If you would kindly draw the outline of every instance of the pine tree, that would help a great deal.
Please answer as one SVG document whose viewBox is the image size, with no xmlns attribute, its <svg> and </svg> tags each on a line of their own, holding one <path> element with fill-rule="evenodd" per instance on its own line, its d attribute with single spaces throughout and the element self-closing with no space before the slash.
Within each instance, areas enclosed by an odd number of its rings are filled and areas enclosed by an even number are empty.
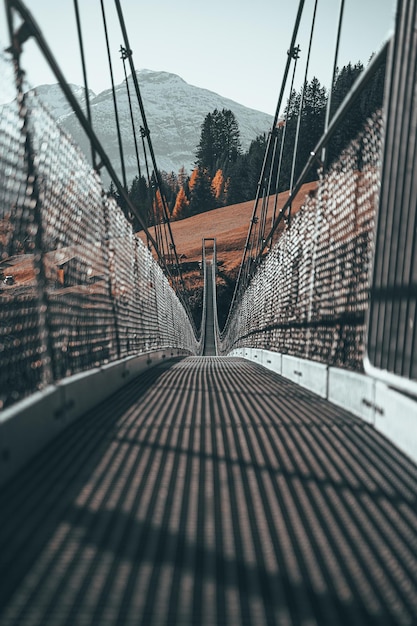
<svg viewBox="0 0 417 626">
<path fill-rule="evenodd" d="M 268 138 L 264 135 L 256 138 L 251 144 L 248 152 L 242 154 L 237 122 L 231 110 L 215 110 L 206 116 L 201 128 L 200 141 L 196 151 L 196 168 L 186 183 L 184 173 L 178 176 L 179 187 L 183 187 L 190 202 L 189 212 L 193 214 L 222 204 L 232 204 L 255 199 Z M 280 174 L 278 191 L 286 191 L 290 185 L 297 128 L 299 123 L 299 131 L 294 177 L 296 182 L 311 152 L 317 144 L 324 130 L 328 97 L 327 90 L 316 77 L 304 85 L 304 97 L 302 91 L 292 91 L 285 110 L 286 122 L 274 131 L 276 144 L 275 160 L 272 166 L 272 187 L 274 191 L 279 167 Z M 327 161 L 328 165 L 355 136 L 367 118 L 382 105 L 385 73 L 385 68 L 380 68 L 372 81 L 353 107 L 343 123 L 332 138 L 327 151 Z M 363 64 L 359 62 L 354 65 L 350 63 L 336 73 L 332 93 L 332 116 L 363 69 Z M 306 182 L 317 179 L 317 169 L 312 167 L 306 178 Z M 282 160 L 278 160 L 285 135 Z M 303 106 L 299 122 L 300 104 L 303 95 Z M 211 180 L 211 200 L 207 187 Z M 196 203 L 196 197 L 200 195 L 203 201 Z M 224 202 L 220 201 L 222 184 Z M 267 162 L 267 174 L 270 168 Z M 221 184 L 220 171 L 223 179 Z"/>
<path fill-rule="evenodd" d="M 365 89 L 361 99 L 361 104 L 365 117 L 370 117 L 374 112 L 382 107 L 385 87 L 385 79 L 386 69 L 384 63 L 377 71 L 369 86 Z M 372 59 L 373 55 L 370 56 L 369 63 Z"/>
<path fill-rule="evenodd" d="M 207 115 L 202 125 L 200 140 L 196 153 L 196 165 L 201 169 L 206 169 L 210 177 L 214 176 L 217 169 L 222 169 L 225 175 L 227 175 L 228 168 L 234 163 L 241 151 L 240 134 L 237 122 L 235 117 L 231 110 L 224 109 L 220 111 L 217 109 Z"/>
<path fill-rule="evenodd" d="M 277 129 L 277 139 L 278 147 L 275 162 L 273 166 L 274 179 L 279 178 L 278 191 L 284 191 L 289 189 L 293 164 L 294 149 L 297 151 L 296 163 L 294 175 L 294 181 L 296 181 L 308 159 L 310 153 L 316 145 L 323 132 L 327 102 L 327 89 L 321 85 L 317 78 L 313 77 L 312 81 L 305 83 L 303 103 L 297 146 L 295 145 L 297 134 L 298 119 L 300 114 L 300 104 L 302 96 L 302 90 L 298 93 L 293 91 L 287 103 L 285 113 L 286 125 Z M 307 177 L 306 182 L 317 178 L 317 172 L 312 168 Z M 280 162 L 281 150 L 282 148 L 282 159 Z"/>
<path fill-rule="evenodd" d="M 248 154 L 239 156 L 239 157 L 230 169 L 230 175 L 227 181 L 227 189 L 226 204 L 235 204 L 249 200 L 254 198 L 256 193 L 253 193 L 250 183 L 250 168 Z"/>
<path fill-rule="evenodd" d="M 215 207 L 215 202 L 211 187 L 211 180 L 208 174 L 207 170 L 198 168 L 192 172 L 189 185 L 190 193 L 190 200 L 189 211 L 190 215 L 193 215 L 208 211 Z"/>
<path fill-rule="evenodd" d="M 188 181 L 188 189 L 190 194 L 190 196 L 192 192 L 197 180 L 199 173 L 199 169 L 197 168 L 195 168 L 192 172 L 190 177 Z"/>
<path fill-rule="evenodd" d="M 311 81 L 305 85 L 304 100 L 298 142 L 294 183 L 298 178 L 311 153 L 317 144 L 324 131 L 328 96 L 326 88 L 322 86 L 317 78 L 313 77 Z M 305 181 L 308 182 L 317 178 L 317 171 L 312 167 Z"/>
<path fill-rule="evenodd" d="M 166 181 L 168 187 L 174 195 L 178 192 L 178 178 L 176 174 L 172 171 L 170 173 L 165 175 L 164 178 Z"/>
<path fill-rule="evenodd" d="M 265 134 L 256 137 L 254 141 L 251 142 L 248 152 L 248 185 L 249 199 L 253 199 L 256 197 L 256 193 L 267 145 L 267 138 Z"/>
<path fill-rule="evenodd" d="M 240 134 L 237 121 L 231 110 L 223 109 L 220 121 L 222 127 L 221 132 L 221 136 L 223 139 L 222 151 L 223 165 L 222 169 L 227 172 L 228 165 L 234 163 L 241 151 Z"/>
<path fill-rule="evenodd" d="M 177 180 L 179 188 L 180 187 L 184 187 L 186 183 L 188 176 L 184 166 L 182 166 L 179 171 L 178 174 Z"/>
<path fill-rule="evenodd" d="M 151 212 L 151 202 L 149 190 L 144 176 L 138 177 L 137 175 L 133 180 L 130 188 L 128 192 L 129 198 L 137 210 L 140 215 L 141 220 L 144 225 L 148 226 Z M 135 220 L 134 227 L 135 230 L 140 230 L 141 228 L 140 224 Z"/>
<path fill-rule="evenodd" d="M 213 115 L 216 115 L 217 109 L 212 113 L 214 114 L 208 113 L 206 116 L 201 127 L 200 141 L 197 148 L 196 155 L 197 159 L 195 164 L 199 167 L 206 167 L 209 171 L 213 169 L 216 158 L 216 142 Z"/>
<path fill-rule="evenodd" d="M 117 199 L 118 195 L 118 192 L 112 180 L 110 183 L 109 191 L 108 189 L 108 195 L 116 199 Z"/>
<path fill-rule="evenodd" d="M 329 163 L 336 159 L 351 140 L 359 131 L 366 117 L 361 107 L 361 97 L 351 108 L 345 117 L 342 123 L 334 135 L 329 145 L 328 152 L 328 159 Z M 357 79 L 364 69 L 362 63 L 359 62 L 353 66 L 350 62 L 340 70 L 337 69 L 332 91 L 331 118 L 339 107 Z"/>
</svg>

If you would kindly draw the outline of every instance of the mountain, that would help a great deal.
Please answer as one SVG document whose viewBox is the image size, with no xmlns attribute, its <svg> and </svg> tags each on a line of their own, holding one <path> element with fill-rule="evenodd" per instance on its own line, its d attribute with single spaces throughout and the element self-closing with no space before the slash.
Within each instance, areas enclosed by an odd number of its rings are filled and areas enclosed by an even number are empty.
<svg viewBox="0 0 417 626">
<path fill-rule="evenodd" d="M 67 116 L 72 112 L 72 110 L 59 84 L 55 84 L 51 85 L 43 85 L 36 87 L 35 91 L 49 110 L 55 119 Z M 71 91 L 81 105 L 84 105 L 86 100 L 84 87 L 70 84 Z M 94 99 L 97 95 L 91 90 L 89 89 L 90 99 Z"/>
<path fill-rule="evenodd" d="M 260 134 L 269 132 L 273 120 L 272 116 L 246 107 L 211 91 L 190 85 L 177 75 L 162 71 L 158 72 L 144 69 L 137 72 L 139 85 L 158 168 L 167 172 L 178 172 L 183 165 L 188 173 L 193 169 L 196 149 L 200 139 L 201 129 L 205 116 L 216 108 L 220 110 L 224 108 L 232 110 L 238 122 L 243 150 L 247 150 L 251 142 Z M 117 139 L 112 91 L 107 90 L 97 95 L 90 93 L 90 104 L 94 129 L 118 174 L 121 172 L 119 150 Z M 64 96 L 59 96 L 59 85 L 42 85 L 36 89 L 46 106 L 64 129 L 69 132 L 89 158 L 90 152 L 89 144 L 75 116 L 66 105 Z M 128 183 L 137 173 L 134 142 L 125 80 L 116 89 L 116 94 Z M 135 94 L 133 80 L 131 76 L 128 78 L 137 135 L 142 174 L 145 170 L 140 128 L 143 124 Z M 72 86 L 73 91 L 81 102 L 85 102 L 83 87 Z"/>
</svg>

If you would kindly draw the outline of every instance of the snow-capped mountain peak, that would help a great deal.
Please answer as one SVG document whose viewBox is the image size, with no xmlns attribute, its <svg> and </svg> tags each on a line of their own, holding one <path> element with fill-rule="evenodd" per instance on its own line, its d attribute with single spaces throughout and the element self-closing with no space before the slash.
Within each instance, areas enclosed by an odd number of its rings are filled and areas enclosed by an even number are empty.
<svg viewBox="0 0 417 626">
<path fill-rule="evenodd" d="M 58 119 L 73 112 L 62 90 L 58 84 L 45 84 L 37 87 L 35 90 L 53 116 Z M 70 84 L 71 91 L 80 103 L 82 106 L 86 100 L 84 87 L 72 84 Z M 90 100 L 94 99 L 97 95 L 91 90 L 89 90 L 89 94 Z"/>
<path fill-rule="evenodd" d="M 136 73 L 158 167 L 161 170 L 177 173 L 183 165 L 188 172 L 193 169 L 196 151 L 200 138 L 202 124 L 207 114 L 216 109 L 230 109 L 234 113 L 239 126 L 242 149 L 247 150 L 250 144 L 257 136 L 270 130 L 273 118 L 269 115 L 246 107 L 211 91 L 190 85 L 179 76 L 168 72 L 142 69 Z M 108 154 L 116 170 L 120 175 L 119 157 L 113 100 L 111 88 L 96 95 L 90 92 L 90 102 L 94 130 Z M 70 133 L 86 154 L 90 155 L 89 143 L 75 116 L 71 111 L 58 85 L 43 85 L 35 89 L 59 123 Z M 124 81 L 116 87 L 117 103 L 128 182 L 132 180 L 137 173 L 134 139 L 126 85 Z M 135 94 L 133 78 L 128 78 L 132 103 L 135 131 L 140 145 L 140 128 L 144 125 Z M 85 100 L 84 88 L 72 85 L 73 92 L 82 104 Z M 141 164 L 144 168 L 144 156 L 140 154 Z"/>
</svg>

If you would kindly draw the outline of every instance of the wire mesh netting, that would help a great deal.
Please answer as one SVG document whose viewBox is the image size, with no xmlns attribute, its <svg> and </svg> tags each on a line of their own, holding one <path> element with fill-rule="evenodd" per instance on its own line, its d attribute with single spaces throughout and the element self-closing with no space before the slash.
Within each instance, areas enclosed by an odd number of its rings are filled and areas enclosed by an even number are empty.
<svg viewBox="0 0 417 626">
<path fill-rule="evenodd" d="M 257 347 L 361 371 L 364 353 L 365 314 L 368 307 L 369 273 L 372 254 L 375 213 L 380 182 L 380 166 L 382 135 L 382 114 L 376 113 L 367 123 L 364 129 L 320 179 L 315 193 L 310 195 L 262 262 L 247 288 L 239 298 L 223 335 L 221 344 L 223 354 L 236 347 Z"/>
<path fill-rule="evenodd" d="M 377 376 L 381 376 L 393 386 L 401 386 L 415 395 L 417 376 L 417 250 L 416 244 L 417 222 L 417 134 L 417 96 L 415 85 L 417 75 L 416 2 L 398 2 L 397 18 L 391 68 L 386 93 L 387 120 L 385 134 L 381 192 L 376 233 L 375 256 L 368 330 L 368 353 L 369 365 L 380 370 L 371 372 Z M 414 381 L 411 386 L 404 381 Z"/>
<path fill-rule="evenodd" d="M 99 177 L 90 167 L 82 153 L 63 132 L 41 104 L 35 92 L 25 85 L 21 91 L 13 87 L 15 80 L 13 66 L 4 56 L 0 56 L 1 93 L 0 156 L 0 409 L 61 378 L 128 356 L 164 347 L 183 348 L 193 353 L 198 349 L 198 344 L 184 308 L 148 249 L 134 233 L 130 224 L 117 204 L 104 190 Z"/>
</svg>

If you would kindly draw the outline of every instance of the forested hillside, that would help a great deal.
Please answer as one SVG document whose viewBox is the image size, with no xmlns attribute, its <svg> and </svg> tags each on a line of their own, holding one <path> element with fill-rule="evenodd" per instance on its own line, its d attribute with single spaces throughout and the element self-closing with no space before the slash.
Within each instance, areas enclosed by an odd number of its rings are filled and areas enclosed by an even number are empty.
<svg viewBox="0 0 417 626">
<path fill-rule="evenodd" d="M 195 152 L 195 168 L 189 175 L 183 167 L 179 172 L 161 172 L 159 185 L 154 175 L 137 177 L 132 182 L 129 189 L 130 198 L 138 209 L 144 223 L 150 226 L 163 220 L 163 203 L 166 207 L 171 220 L 179 220 L 220 207 L 247 201 L 255 198 L 268 138 L 266 134 L 255 137 L 247 151 L 242 151 L 238 121 L 231 110 L 223 108 L 208 112 L 201 127 L 200 139 Z M 324 130 L 329 91 L 314 77 L 301 90 L 292 92 L 287 102 L 284 114 L 273 131 L 272 140 L 276 142 L 276 146 L 272 180 L 277 181 L 272 193 L 290 189 L 291 178 L 296 181 L 310 153 L 316 145 Z M 327 151 L 328 164 L 332 161 L 357 133 L 364 122 L 376 109 L 382 107 L 385 71 L 383 66 L 348 114 L 342 126 L 333 137 Z M 336 72 L 331 97 L 330 118 L 365 67 L 359 62 L 354 65 L 350 63 Z M 306 182 L 317 179 L 317 171 L 312 168 Z M 293 160 L 295 144 L 297 156 Z"/>
</svg>

